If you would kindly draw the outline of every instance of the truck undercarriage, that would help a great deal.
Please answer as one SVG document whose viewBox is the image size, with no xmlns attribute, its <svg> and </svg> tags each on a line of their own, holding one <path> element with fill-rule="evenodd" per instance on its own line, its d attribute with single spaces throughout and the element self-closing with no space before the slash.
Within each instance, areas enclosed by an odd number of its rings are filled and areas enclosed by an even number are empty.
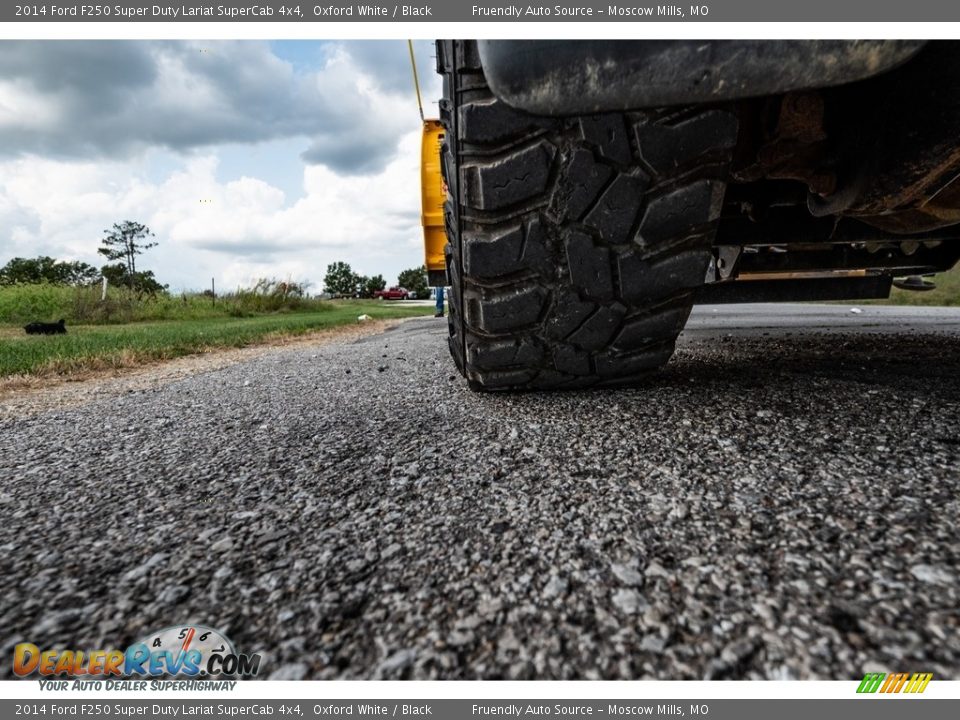
<svg viewBox="0 0 960 720">
<path fill-rule="evenodd" d="M 666 41 L 596 42 L 451 41 L 438 43 L 438 67 L 445 81 L 441 111 L 447 257 L 445 268 L 429 267 L 436 282 L 444 270 L 451 283 L 451 353 L 475 388 L 575 387 L 630 382 L 666 361 L 693 303 L 870 298 L 887 297 L 894 279 L 949 270 L 960 257 L 960 46 L 953 42 L 873 41 Z"/>
</svg>

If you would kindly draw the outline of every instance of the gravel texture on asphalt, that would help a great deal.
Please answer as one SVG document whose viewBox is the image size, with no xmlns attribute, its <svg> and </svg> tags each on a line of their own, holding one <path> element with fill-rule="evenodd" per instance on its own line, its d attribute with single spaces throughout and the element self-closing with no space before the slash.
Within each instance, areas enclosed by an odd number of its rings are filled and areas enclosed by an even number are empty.
<svg viewBox="0 0 960 720">
<path fill-rule="evenodd" d="M 939 678 L 960 678 L 960 413 L 960 310 L 934 315 L 915 332 L 883 326 L 882 309 L 867 308 L 850 327 L 827 333 L 815 322 L 786 329 L 747 322 L 741 327 L 699 310 L 668 368 L 637 389 L 564 393 L 474 394 L 455 372 L 445 346 L 445 321 L 419 318 L 355 342 L 277 350 L 230 366 L 70 407 L 0 419 L 0 504 L 5 530 L 0 543 L 0 674 L 9 677 L 13 645 L 27 640 L 43 647 L 121 648 L 158 628 L 192 621 L 222 629 L 242 652 L 264 653 L 263 678 L 860 678 L 865 671 L 931 671 Z M 847 307 L 826 311 L 842 325 Z"/>
</svg>

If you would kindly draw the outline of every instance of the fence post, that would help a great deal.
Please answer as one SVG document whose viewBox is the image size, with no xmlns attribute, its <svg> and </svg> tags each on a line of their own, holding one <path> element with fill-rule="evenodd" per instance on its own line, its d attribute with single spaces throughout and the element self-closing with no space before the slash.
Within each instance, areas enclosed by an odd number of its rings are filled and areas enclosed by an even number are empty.
<svg viewBox="0 0 960 720">
<path fill-rule="evenodd" d="M 216 306 L 215 305 L 216 298 L 215 285 L 215 278 L 211 278 L 211 291 L 212 305 Z"/>
<path fill-rule="evenodd" d="M 102 280 L 101 302 L 105 301 L 107 292 L 108 282 L 107 277 L 103 275 Z"/>
</svg>

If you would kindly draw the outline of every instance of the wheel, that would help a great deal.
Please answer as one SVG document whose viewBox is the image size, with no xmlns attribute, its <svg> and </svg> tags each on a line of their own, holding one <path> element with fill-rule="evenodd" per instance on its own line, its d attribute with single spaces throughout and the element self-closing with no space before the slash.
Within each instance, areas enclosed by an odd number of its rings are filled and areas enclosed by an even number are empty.
<svg viewBox="0 0 960 720">
<path fill-rule="evenodd" d="M 719 107 L 685 108 L 564 118 L 539 117 L 512 109 L 492 94 L 485 81 L 474 41 L 439 41 L 438 68 L 445 78 L 441 114 L 445 130 L 442 167 L 449 192 L 446 213 L 450 351 L 458 368 L 474 389 L 564 388 L 632 383 L 667 362 L 689 314 L 695 288 L 704 283 L 738 125 L 734 113 Z"/>
</svg>

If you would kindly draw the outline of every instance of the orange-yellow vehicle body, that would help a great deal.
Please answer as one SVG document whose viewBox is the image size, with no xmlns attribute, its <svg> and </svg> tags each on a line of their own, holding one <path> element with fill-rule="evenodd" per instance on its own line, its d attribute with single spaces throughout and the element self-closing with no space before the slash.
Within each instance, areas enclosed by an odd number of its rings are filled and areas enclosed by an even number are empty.
<svg viewBox="0 0 960 720">
<path fill-rule="evenodd" d="M 446 196 L 446 190 L 441 173 L 441 148 L 444 138 L 444 129 L 439 120 L 426 119 L 423 123 L 421 154 L 421 197 L 422 207 L 421 222 L 423 229 L 425 256 L 425 263 L 429 276 L 439 273 L 445 273 L 444 247 L 447 242 L 444 223 L 444 207 Z"/>
</svg>

